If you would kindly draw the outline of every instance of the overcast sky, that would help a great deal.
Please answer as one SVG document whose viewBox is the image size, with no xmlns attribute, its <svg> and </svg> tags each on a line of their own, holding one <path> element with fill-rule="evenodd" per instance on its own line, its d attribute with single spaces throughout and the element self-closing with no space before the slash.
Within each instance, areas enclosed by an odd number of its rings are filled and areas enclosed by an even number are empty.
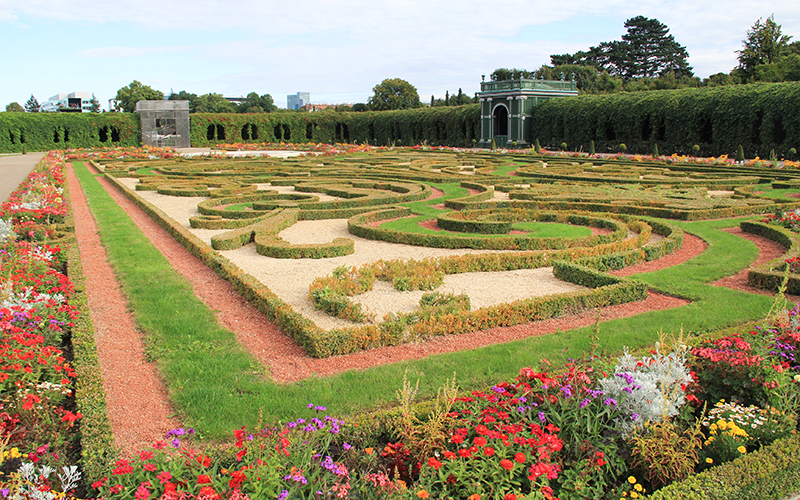
<svg viewBox="0 0 800 500">
<path fill-rule="evenodd" d="M 460 89 L 471 95 L 478 90 L 481 77 L 500 67 L 534 69 L 550 63 L 549 54 L 581 51 L 605 41 L 619 40 L 625 32 L 624 21 L 639 15 L 657 19 L 668 26 L 676 41 L 687 48 L 695 74 L 701 78 L 733 69 L 748 28 L 772 14 L 785 33 L 800 40 L 800 2 L 794 0 L 755 1 L 661 0 L 508 0 L 504 1 L 380 0 L 230 0 L 226 2 L 210 0 L 0 0 L 0 38 L 2 73 L 0 80 L 0 112 L 9 102 L 25 103 L 32 93 L 40 103 L 55 94 L 76 91 L 93 92 L 105 109 L 118 90 L 135 79 L 165 93 L 184 90 L 200 95 L 211 92 L 234 96 L 270 93 L 279 107 L 286 107 L 286 94 L 310 91 L 312 103 L 366 102 L 376 84 L 387 78 L 404 78 L 417 88 L 423 102 Z"/>
</svg>

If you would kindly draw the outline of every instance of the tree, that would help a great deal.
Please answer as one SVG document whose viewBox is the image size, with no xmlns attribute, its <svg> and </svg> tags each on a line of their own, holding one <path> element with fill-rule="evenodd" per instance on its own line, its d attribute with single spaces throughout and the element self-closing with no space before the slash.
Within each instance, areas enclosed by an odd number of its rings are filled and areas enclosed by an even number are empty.
<svg viewBox="0 0 800 500">
<path fill-rule="evenodd" d="M 225 99 L 221 94 L 212 93 L 199 96 L 195 102 L 195 112 L 200 113 L 234 113 L 236 110 L 236 105 L 233 103 Z"/>
<path fill-rule="evenodd" d="M 777 63 L 782 56 L 791 52 L 789 42 L 792 37 L 782 34 L 781 26 L 774 22 L 774 16 L 770 16 L 764 23 L 759 19 L 747 32 L 747 39 L 742 41 L 743 49 L 737 51 L 739 64 L 735 71 L 737 72 L 744 82 L 749 81 L 755 75 L 757 66 Z"/>
<path fill-rule="evenodd" d="M 168 100 L 184 100 L 189 101 L 190 114 L 195 112 L 195 105 L 198 98 L 197 94 L 191 93 L 183 90 L 177 93 L 173 92 L 169 95 Z"/>
<path fill-rule="evenodd" d="M 119 107 L 125 112 L 134 112 L 136 108 L 136 103 L 141 100 L 163 100 L 164 96 L 163 92 L 155 90 L 148 86 L 138 81 L 134 80 L 128 85 L 118 90 L 115 98 L 119 103 Z"/>
<path fill-rule="evenodd" d="M 8 104 L 5 108 L 6 113 L 7 112 L 25 112 L 25 109 L 17 102 L 13 102 Z"/>
<path fill-rule="evenodd" d="M 90 112 L 95 113 L 99 113 L 101 110 L 101 106 L 94 93 L 93 92 L 90 102 Z"/>
<path fill-rule="evenodd" d="M 555 66 L 568 64 L 594 67 L 601 71 L 605 69 L 611 77 L 619 76 L 626 80 L 637 78 L 654 78 L 673 73 L 677 79 L 693 76 L 693 72 L 687 61 L 688 53 L 684 47 L 677 43 L 669 31 L 668 27 L 656 19 L 650 19 L 639 15 L 626 21 L 627 33 L 620 40 L 603 42 L 587 51 L 580 51 L 573 54 L 551 54 L 551 63 Z"/>
<path fill-rule="evenodd" d="M 687 63 L 688 53 L 685 48 L 676 42 L 673 36 L 669 34 L 668 27 L 656 19 L 650 19 L 642 16 L 638 16 L 625 21 L 627 33 L 621 37 L 627 45 L 628 55 L 622 76 L 626 78 L 640 77 L 651 78 L 671 73 L 679 78 L 685 76 L 693 76 L 692 67 Z"/>
<path fill-rule="evenodd" d="M 34 97 L 32 93 L 31 96 L 27 102 L 26 102 L 24 107 L 26 112 L 40 112 L 40 105 L 35 97 Z"/>
<path fill-rule="evenodd" d="M 379 111 L 415 108 L 421 107 L 422 105 L 416 88 L 408 82 L 399 78 L 384 80 L 373 88 L 374 95 L 369 99 L 369 105 L 370 109 Z"/>
<path fill-rule="evenodd" d="M 236 111 L 239 113 L 267 113 L 272 112 L 277 108 L 274 104 L 273 99 L 270 94 L 266 94 L 259 96 L 256 92 L 250 92 L 247 96 L 246 100 L 239 105 Z"/>
</svg>

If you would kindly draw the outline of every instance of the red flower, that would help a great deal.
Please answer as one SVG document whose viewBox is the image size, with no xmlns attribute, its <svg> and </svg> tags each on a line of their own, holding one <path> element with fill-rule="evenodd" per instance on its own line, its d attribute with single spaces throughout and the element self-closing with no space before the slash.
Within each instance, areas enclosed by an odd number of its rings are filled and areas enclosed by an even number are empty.
<svg viewBox="0 0 800 500">
<path fill-rule="evenodd" d="M 206 474 L 202 474 L 198 476 L 197 480 L 197 484 L 211 484 L 212 482 L 211 477 Z"/>
<path fill-rule="evenodd" d="M 442 466 L 442 463 L 434 457 L 430 457 L 428 460 L 428 465 L 438 471 Z"/>
<path fill-rule="evenodd" d="M 521 464 L 525 463 L 525 462 L 527 459 L 526 455 L 523 453 L 516 453 L 514 457 L 514 460 Z"/>
<path fill-rule="evenodd" d="M 495 453 L 495 450 L 491 447 L 485 447 L 483 451 L 484 455 L 488 457 L 492 457 Z"/>
<path fill-rule="evenodd" d="M 514 466 L 513 462 L 510 460 L 506 459 L 502 459 L 500 462 L 501 467 L 502 467 L 507 470 L 512 470 Z"/>
<path fill-rule="evenodd" d="M 517 500 L 517 496 L 513 493 L 509 493 L 504 496 L 504 500 Z"/>
</svg>

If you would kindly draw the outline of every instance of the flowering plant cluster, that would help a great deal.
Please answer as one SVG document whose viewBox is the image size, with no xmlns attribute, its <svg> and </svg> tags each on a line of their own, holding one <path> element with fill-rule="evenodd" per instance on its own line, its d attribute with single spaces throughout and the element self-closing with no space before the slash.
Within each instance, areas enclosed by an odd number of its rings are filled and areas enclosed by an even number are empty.
<svg viewBox="0 0 800 500">
<path fill-rule="evenodd" d="M 782 213 L 768 214 L 764 215 L 762 222 L 778 225 L 796 232 L 800 232 L 800 209 L 795 210 Z"/>
<path fill-rule="evenodd" d="M 234 444 L 224 453 L 212 457 L 192 446 L 193 429 L 176 429 L 168 433 L 166 440 L 158 441 L 149 450 L 143 451 L 135 458 L 118 460 L 110 474 L 92 484 L 102 498 L 143 500 L 159 498 L 163 500 L 194 499 L 208 500 L 229 499 L 258 499 L 387 498 L 407 492 L 402 481 L 391 480 L 384 471 L 374 470 L 375 462 L 369 463 L 373 450 L 359 452 L 349 444 L 338 440 L 343 421 L 326 414 L 326 407 L 308 404 L 313 415 L 283 424 L 270 426 L 251 433 L 244 428 L 234 431 Z M 357 472 L 352 469 L 355 463 L 362 465 Z"/>
<path fill-rule="evenodd" d="M 67 160 L 93 160 L 116 159 L 165 159 L 178 157 L 179 153 L 172 148 L 168 147 L 140 146 L 138 147 L 113 147 L 82 149 L 75 149 L 65 150 L 61 152 Z"/>
<path fill-rule="evenodd" d="M 667 355 L 660 353 L 660 347 L 657 342 L 656 348 L 650 355 L 639 359 L 634 357 L 626 350 L 618 360 L 612 377 L 601 379 L 600 385 L 605 394 L 617 400 L 623 417 L 620 421 L 620 429 L 627 432 L 649 421 L 660 421 L 676 416 L 686 400 L 685 392 L 692 379 L 686 365 L 687 346 L 682 345 Z"/>
<path fill-rule="evenodd" d="M 51 152 L 42 160 L 28 177 L 0 208 L 0 360 L 0 483 L 4 497 L 50 499 L 72 494 L 78 485 L 81 475 L 76 465 L 69 465 L 74 458 L 75 426 L 82 415 L 73 408 L 74 373 L 63 348 L 78 311 L 68 301 L 75 290 L 64 272 L 65 254 L 59 246 L 41 242 L 52 236 L 51 225 L 63 221 L 68 208 L 62 197 L 63 176 L 61 155 Z"/>
</svg>

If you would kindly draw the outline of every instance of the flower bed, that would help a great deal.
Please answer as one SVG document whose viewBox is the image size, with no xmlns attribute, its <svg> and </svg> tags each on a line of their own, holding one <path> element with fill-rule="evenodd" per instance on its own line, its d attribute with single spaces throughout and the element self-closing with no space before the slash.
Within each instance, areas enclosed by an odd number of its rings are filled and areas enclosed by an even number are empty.
<svg viewBox="0 0 800 500">
<path fill-rule="evenodd" d="M 28 177 L 0 208 L 0 272 L 5 277 L 0 289 L 0 436 L 0 483 L 4 497 L 13 492 L 12 498 L 50 498 L 73 493 L 79 485 L 81 474 L 77 465 L 80 455 L 77 428 L 83 416 L 75 407 L 76 373 L 69 359 L 72 352 L 71 338 L 79 310 L 74 303 L 77 293 L 66 272 L 71 241 L 64 223 L 68 216 L 68 208 L 63 196 L 62 155 L 50 152 L 35 168 Z"/>
</svg>

